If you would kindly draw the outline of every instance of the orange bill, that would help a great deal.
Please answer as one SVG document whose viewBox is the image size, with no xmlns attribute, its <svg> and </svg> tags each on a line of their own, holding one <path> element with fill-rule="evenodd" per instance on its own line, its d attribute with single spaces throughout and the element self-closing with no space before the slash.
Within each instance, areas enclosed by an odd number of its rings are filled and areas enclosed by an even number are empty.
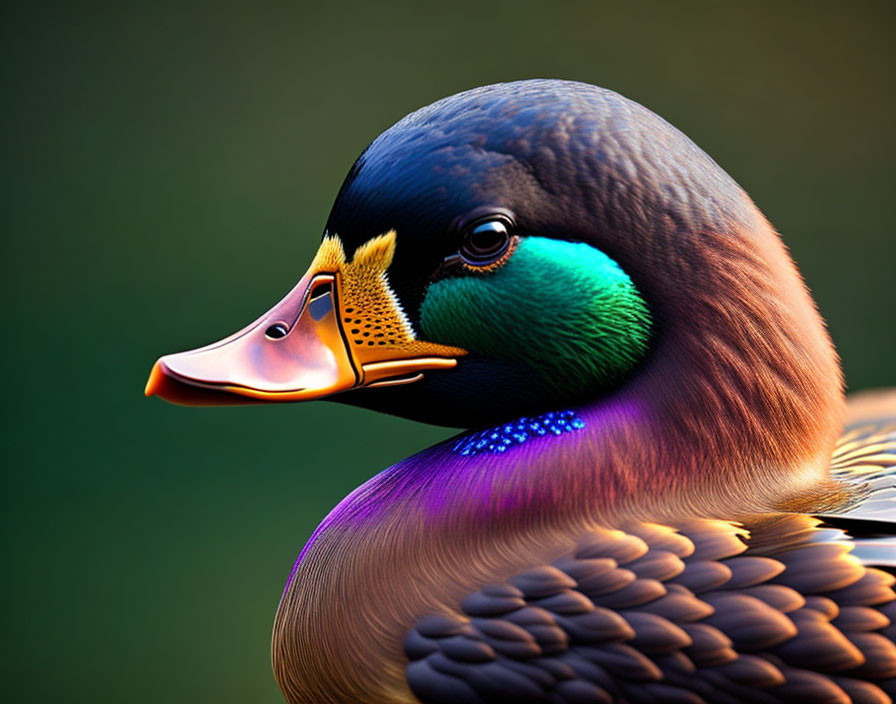
<svg viewBox="0 0 896 704">
<path fill-rule="evenodd" d="M 406 384 L 420 380 L 426 372 L 453 368 L 466 350 L 418 340 L 389 284 L 386 271 L 394 256 L 395 234 L 393 230 L 360 246 L 348 263 L 340 240 L 336 237 L 325 238 L 309 270 L 286 297 L 251 325 L 223 340 L 195 350 L 163 356 L 154 365 L 144 392 L 181 405 L 223 405 L 310 400 L 356 388 Z"/>
</svg>

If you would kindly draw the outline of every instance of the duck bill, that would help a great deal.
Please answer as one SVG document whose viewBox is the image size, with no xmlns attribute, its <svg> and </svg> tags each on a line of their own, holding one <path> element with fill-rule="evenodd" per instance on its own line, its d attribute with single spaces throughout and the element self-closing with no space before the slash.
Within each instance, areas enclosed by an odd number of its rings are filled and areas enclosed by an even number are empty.
<svg viewBox="0 0 896 704">
<path fill-rule="evenodd" d="M 342 285 L 340 272 L 309 271 L 285 298 L 252 324 L 223 340 L 195 350 L 162 356 L 154 365 L 145 389 L 146 396 L 156 395 L 167 401 L 182 405 L 234 405 L 311 400 L 362 387 L 388 386 L 411 383 L 420 379 L 426 371 L 453 368 L 457 362 L 449 347 L 435 351 L 449 354 L 408 355 L 390 346 L 362 338 L 354 339 L 349 330 L 352 319 L 344 314 L 345 302 L 340 300 Z"/>
</svg>

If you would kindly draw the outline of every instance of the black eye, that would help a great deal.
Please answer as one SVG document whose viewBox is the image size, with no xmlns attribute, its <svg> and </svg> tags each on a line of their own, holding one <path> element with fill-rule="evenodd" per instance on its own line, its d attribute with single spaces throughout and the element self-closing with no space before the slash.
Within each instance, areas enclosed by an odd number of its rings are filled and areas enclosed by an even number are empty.
<svg viewBox="0 0 896 704">
<path fill-rule="evenodd" d="M 467 263 L 476 266 L 487 265 L 499 259 L 506 251 L 510 242 L 510 235 L 507 224 L 502 220 L 495 219 L 481 222 L 467 231 L 460 248 L 460 254 Z"/>
</svg>

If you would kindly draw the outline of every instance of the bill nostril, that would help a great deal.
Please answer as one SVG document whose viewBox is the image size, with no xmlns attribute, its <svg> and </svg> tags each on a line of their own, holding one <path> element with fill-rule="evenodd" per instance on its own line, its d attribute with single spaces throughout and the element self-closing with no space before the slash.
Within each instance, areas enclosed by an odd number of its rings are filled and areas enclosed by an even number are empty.
<svg viewBox="0 0 896 704">
<path fill-rule="evenodd" d="M 280 339 L 286 336 L 289 332 L 289 328 L 283 323 L 275 323 L 267 328 L 264 335 L 270 339 Z"/>
</svg>

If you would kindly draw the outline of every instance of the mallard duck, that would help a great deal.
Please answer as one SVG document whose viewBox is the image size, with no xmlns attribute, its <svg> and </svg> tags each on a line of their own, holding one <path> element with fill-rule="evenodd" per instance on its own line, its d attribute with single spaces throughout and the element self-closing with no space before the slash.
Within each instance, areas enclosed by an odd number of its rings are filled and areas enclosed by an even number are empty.
<svg viewBox="0 0 896 704">
<path fill-rule="evenodd" d="M 467 430 L 377 474 L 338 504 L 309 539 L 287 580 L 273 630 L 273 665 L 288 702 L 414 702 L 464 704 L 507 702 L 886 702 L 896 695 L 896 630 L 894 490 L 896 395 L 884 393 L 846 408 L 839 363 L 823 322 L 779 236 L 742 189 L 686 136 L 646 108 L 608 90 L 576 82 L 535 80 L 486 86 L 441 100 L 402 119 L 370 144 L 347 174 L 308 272 L 280 303 L 236 334 L 202 349 L 161 357 L 153 368 L 145 393 L 183 404 L 258 403 L 326 399 Z"/>
</svg>

